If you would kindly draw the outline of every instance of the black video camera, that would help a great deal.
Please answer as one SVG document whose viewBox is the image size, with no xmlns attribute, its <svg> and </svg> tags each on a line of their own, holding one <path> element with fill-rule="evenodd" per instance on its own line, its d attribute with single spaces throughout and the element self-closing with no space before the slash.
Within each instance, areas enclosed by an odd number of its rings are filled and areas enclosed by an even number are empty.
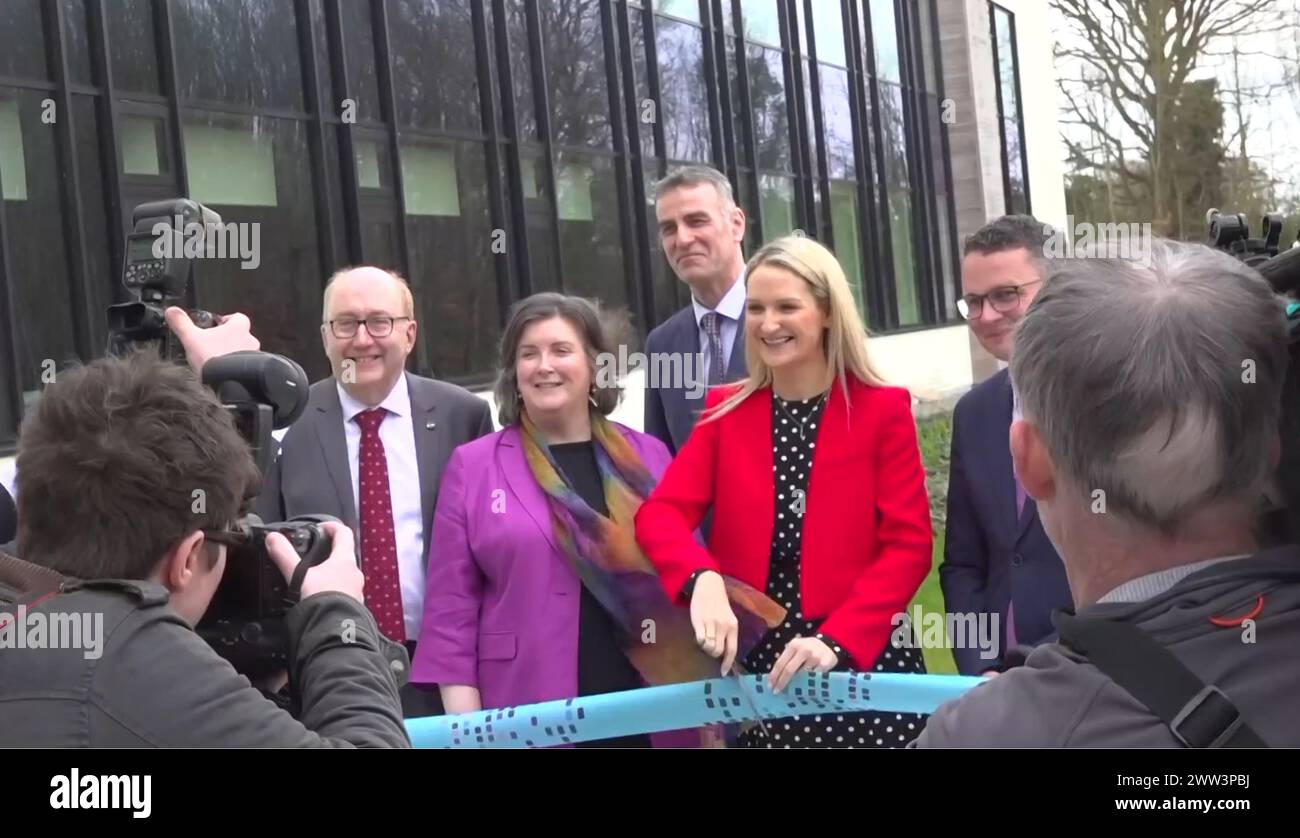
<svg viewBox="0 0 1300 838">
<path fill-rule="evenodd" d="M 298 599 L 304 574 L 329 556 L 332 543 L 320 523 L 337 519 L 327 516 L 301 516 L 285 522 L 267 523 L 245 509 L 227 556 L 226 569 L 212 603 L 196 630 L 215 650 L 251 679 L 273 674 L 286 667 L 288 650 L 284 616 Z M 127 237 L 123 284 L 134 300 L 109 307 L 109 354 L 121 355 L 139 348 L 155 348 L 162 357 L 184 363 L 183 349 L 165 322 L 164 312 L 168 306 L 182 305 L 195 267 L 180 246 L 181 236 L 200 237 L 222 222 L 219 215 L 194 201 L 179 199 L 139 205 L 133 212 L 133 230 Z M 212 358 L 202 369 L 202 382 L 218 395 L 250 447 L 260 473 L 265 475 L 274 462 L 276 451 L 273 430 L 289 426 L 306 408 L 309 384 L 305 371 L 294 361 L 272 353 L 245 351 Z M 287 583 L 266 552 L 265 539 L 270 532 L 282 533 L 302 559 L 294 578 Z M 219 319 L 207 311 L 188 312 L 198 326 L 208 328 L 218 325 Z"/>
<path fill-rule="evenodd" d="M 1245 214 L 1221 213 L 1215 208 L 1205 214 L 1209 229 L 1206 244 L 1224 251 L 1257 270 L 1269 284 L 1274 292 L 1286 298 L 1285 314 L 1288 330 L 1290 360 L 1283 387 L 1280 425 L 1281 457 L 1277 473 L 1277 489 L 1280 496 L 1274 499 L 1276 505 L 1265 514 L 1264 530 L 1267 538 L 1284 543 L 1300 543 L 1300 300 L 1296 300 L 1300 285 L 1300 237 L 1287 248 L 1280 247 L 1284 216 L 1276 212 L 1263 215 L 1260 237 L 1251 238 Z"/>
</svg>

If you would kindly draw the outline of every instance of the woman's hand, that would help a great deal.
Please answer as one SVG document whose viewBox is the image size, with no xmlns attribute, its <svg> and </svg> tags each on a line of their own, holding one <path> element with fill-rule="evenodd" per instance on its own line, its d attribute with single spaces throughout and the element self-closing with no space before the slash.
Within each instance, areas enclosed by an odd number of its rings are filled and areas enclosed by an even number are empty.
<svg viewBox="0 0 1300 838">
<path fill-rule="evenodd" d="M 715 658 L 722 657 L 721 675 L 726 676 L 731 668 L 737 653 L 738 639 L 738 621 L 729 603 L 723 578 L 718 573 L 710 571 L 702 574 L 697 578 L 690 603 L 691 619 L 697 642 L 706 653 Z"/>
<path fill-rule="evenodd" d="M 838 656 L 821 639 L 799 637 L 790 641 L 774 665 L 769 676 L 769 686 L 773 693 L 781 693 L 793 676 L 801 671 L 822 672 L 830 672 L 838 663 Z"/>
</svg>

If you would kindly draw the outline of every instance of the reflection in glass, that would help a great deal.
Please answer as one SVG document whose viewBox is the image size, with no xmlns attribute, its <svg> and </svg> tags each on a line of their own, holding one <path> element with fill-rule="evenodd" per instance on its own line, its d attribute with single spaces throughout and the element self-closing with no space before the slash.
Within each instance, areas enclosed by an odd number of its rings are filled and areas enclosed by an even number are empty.
<svg viewBox="0 0 1300 838">
<path fill-rule="evenodd" d="M 1011 213 L 1028 213 L 1029 209 L 1024 165 L 1025 159 L 1023 149 L 1020 142 L 1019 124 L 1011 120 L 1002 120 L 1002 128 L 1005 142 L 1009 191 L 1006 197 L 1006 212 Z"/>
<path fill-rule="evenodd" d="M 832 179 L 847 179 L 856 177 L 854 144 L 849 95 L 849 84 L 847 71 L 820 64 L 819 69 L 821 88 L 821 106 L 829 174 Z"/>
<path fill-rule="evenodd" d="M 119 90 L 159 94 L 161 91 L 153 15 L 152 0 L 118 0 L 103 4 L 106 17 L 107 37 L 111 60 L 114 87 Z"/>
<path fill-rule="evenodd" d="M 518 135 L 521 141 L 537 141 L 539 137 L 532 83 L 532 75 L 525 9 L 523 0 L 511 0 L 507 4 L 507 32 L 510 45 L 510 59 L 515 101 L 515 114 L 518 127 Z"/>
<path fill-rule="evenodd" d="M 8 261 L 13 324 L 17 332 L 19 382 L 24 402 L 29 405 L 40 395 L 45 359 L 52 359 L 59 368 L 76 359 L 66 248 L 50 245 L 64 240 L 63 219 L 57 146 L 50 138 L 50 127 L 41 120 L 46 91 L 20 91 L 0 87 L 0 178 L 4 179 L 3 208 L 6 227 L 6 254 Z"/>
<path fill-rule="evenodd" d="M 321 86 L 326 112 L 339 115 L 339 104 L 334 93 L 334 87 L 329 58 L 329 46 L 322 0 L 310 0 L 311 17 L 316 56 L 316 70 Z"/>
<path fill-rule="evenodd" d="M 79 0 L 60 0 L 63 8 L 64 27 L 67 47 L 66 51 L 71 81 L 90 86 L 93 82 L 88 34 L 88 22 L 84 4 Z M 5 27 L 5 23 L 0 23 L 0 31 Z M 0 47 L 0 54 L 5 51 Z M 5 36 L 0 35 L 0 41 Z"/>
<path fill-rule="evenodd" d="M 759 179 L 763 218 L 763 237 L 767 242 L 779 236 L 792 232 L 796 227 L 793 178 L 764 174 L 760 174 Z"/>
<path fill-rule="evenodd" d="M 123 115 L 119 122 L 123 174 L 131 175 L 160 176 L 172 173 L 168 154 L 169 144 L 165 129 L 165 122 L 161 118 L 135 115 Z"/>
<path fill-rule="evenodd" d="M 698 0 L 654 0 L 653 5 L 655 13 L 671 15 L 698 23 L 700 22 Z"/>
<path fill-rule="evenodd" d="M 240 243 L 256 246 L 254 259 L 229 252 L 225 258 L 204 259 L 196 268 L 196 290 L 200 304 L 211 311 L 255 311 L 262 349 L 285 355 L 303 364 L 314 380 L 329 373 L 319 345 L 319 301 L 324 278 L 318 255 L 315 203 L 305 123 L 294 120 L 188 112 L 183 126 L 192 197 L 213 208 L 227 225 L 240 224 Z"/>
<path fill-rule="evenodd" d="M 761 246 L 762 241 L 759 235 L 758 224 L 758 217 L 759 205 L 751 182 L 752 172 L 743 169 L 738 172 L 739 191 L 736 197 L 746 216 L 746 232 L 744 246 L 747 253 L 752 254 Z"/>
<path fill-rule="evenodd" d="M 559 211 L 559 229 L 564 267 L 563 284 L 566 292 L 596 299 L 609 309 L 627 306 L 623 252 L 619 221 L 619 203 L 613 168 L 609 158 L 565 152 L 557 156 L 557 187 Z"/>
<path fill-rule="evenodd" d="M 845 29 L 842 18 L 839 0 L 829 0 L 829 2 L 812 2 L 813 22 L 817 60 L 824 63 L 831 63 L 845 68 L 848 64 L 845 49 Z"/>
<path fill-rule="evenodd" d="M 654 140 L 654 124 L 660 118 L 658 104 L 651 99 L 647 69 L 647 61 L 644 24 L 640 14 L 634 11 L 629 11 L 629 26 L 631 34 L 635 82 L 637 122 L 641 142 L 642 154 L 647 157 L 655 157 Z"/>
<path fill-rule="evenodd" d="M 831 215 L 834 244 L 833 249 L 844 271 L 859 309 L 865 320 L 867 312 L 866 299 L 864 292 L 865 277 L 863 271 L 859 234 L 859 212 L 857 183 L 833 179 L 830 184 L 831 190 Z"/>
<path fill-rule="evenodd" d="M 359 188 L 369 190 L 386 190 L 392 187 L 392 168 L 391 157 L 386 139 L 373 132 L 367 132 L 367 136 L 359 136 L 355 138 L 353 144 Z"/>
<path fill-rule="evenodd" d="M 546 177 L 546 165 L 541 152 L 533 149 L 522 149 L 521 154 L 521 165 L 523 185 L 523 202 L 530 260 L 529 265 L 533 291 L 560 290 L 560 280 L 557 274 L 557 259 L 552 232 L 555 219 L 552 203 L 552 196 Z"/>
<path fill-rule="evenodd" d="M 687 24 L 663 20 L 658 23 L 657 40 L 661 97 L 660 117 L 663 121 L 667 158 L 674 160 L 708 161 L 710 157 L 709 112 L 703 66 L 703 31 Z"/>
<path fill-rule="evenodd" d="M 356 103 L 356 117 L 358 121 L 381 121 L 377 72 L 377 61 L 369 2 L 344 2 L 339 4 L 346 61 L 349 92 L 351 97 Z"/>
<path fill-rule="evenodd" d="M 659 161 L 648 158 L 645 162 L 644 175 L 647 186 L 649 209 L 647 213 L 647 237 L 651 247 L 652 283 L 655 309 L 652 314 L 655 323 L 661 323 L 677 311 L 680 306 L 678 286 L 683 284 L 669 265 L 663 251 L 654 208 L 653 184 L 658 177 L 658 169 Z"/>
<path fill-rule="evenodd" d="M 491 371 L 499 332 L 499 311 L 487 191 L 486 157 L 481 143 L 459 142 L 403 145 L 401 156 L 408 215 L 407 226 L 411 257 L 410 276 L 422 338 L 428 348 L 434 374 L 440 377 L 459 377 Z"/>
<path fill-rule="evenodd" d="M 44 48 L 44 32 L 39 0 L 3 0 L 0 4 L 0 76 L 47 80 L 49 76 Z"/>
<path fill-rule="evenodd" d="M 746 105 L 741 93 L 739 71 L 733 38 L 726 38 L 726 61 L 732 106 L 733 129 L 738 160 L 741 166 L 753 167 L 753 163 L 746 132 Z"/>
<path fill-rule="evenodd" d="M 1018 119 L 1020 115 L 1018 99 L 1016 95 L 1016 73 L 1014 43 L 1012 36 L 1010 15 L 1004 10 L 995 8 L 994 12 L 997 40 L 998 79 L 1002 100 L 1002 114 L 1005 118 Z"/>
<path fill-rule="evenodd" d="M 888 198 L 895 287 L 897 296 L 899 324 L 904 326 L 920 324 L 921 317 L 919 302 L 918 279 L 915 268 L 916 263 L 912 235 L 912 204 L 910 191 L 890 191 Z"/>
<path fill-rule="evenodd" d="M 105 347 L 107 339 L 107 324 L 103 313 L 108 305 L 113 302 L 114 287 L 120 284 L 120 266 L 112 261 L 109 237 L 120 237 L 122 230 L 110 222 L 106 207 L 99 148 L 99 127 L 94 96 L 73 95 L 72 99 L 75 135 L 75 153 L 79 168 L 79 186 L 82 205 L 82 234 L 87 256 L 85 263 L 86 276 L 85 287 L 92 315 L 89 319 L 92 348 Z"/>
<path fill-rule="evenodd" d="M 430 130 L 452 130 L 481 131 L 479 92 L 470 0 L 395 0 L 390 5 L 389 23 L 396 105 L 400 125 Z"/>
<path fill-rule="evenodd" d="M 897 30 L 894 5 L 894 0 L 868 0 L 870 16 L 871 34 L 875 50 L 875 72 L 880 78 L 896 82 L 901 80 Z"/>
<path fill-rule="evenodd" d="M 594 0 L 569 0 L 563 3 L 544 3 L 538 6 L 548 81 L 547 89 L 553 141 L 562 145 L 612 147 L 612 133 L 609 121 L 609 102 L 605 71 L 603 31 L 599 3 Z"/>
<path fill-rule="evenodd" d="M 753 114 L 758 168 L 785 171 L 790 169 L 790 142 L 782 60 L 782 53 L 761 47 L 751 47 L 746 52 L 747 68 L 749 76 L 751 107 Z"/>
<path fill-rule="evenodd" d="M 741 0 L 741 8 L 744 36 L 748 41 L 765 44 L 779 48 L 783 46 L 777 4 L 777 0 Z"/>
<path fill-rule="evenodd" d="M 182 100 L 203 100 L 257 107 L 274 107 L 301 111 L 304 106 L 301 69 L 294 9 L 277 0 L 244 0 L 236 4 L 223 0 L 174 0 L 174 27 L 179 90 Z"/>
</svg>

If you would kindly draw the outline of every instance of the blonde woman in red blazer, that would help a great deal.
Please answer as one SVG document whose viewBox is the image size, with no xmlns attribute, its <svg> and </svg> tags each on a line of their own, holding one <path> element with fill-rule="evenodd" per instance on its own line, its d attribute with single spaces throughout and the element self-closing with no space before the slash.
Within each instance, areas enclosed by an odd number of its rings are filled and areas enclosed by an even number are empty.
<svg viewBox="0 0 1300 838">
<path fill-rule="evenodd" d="M 797 672 L 842 670 L 924 672 L 917 644 L 891 644 L 898 621 L 931 567 L 932 536 L 925 479 L 907 390 L 885 385 L 867 358 L 867 337 L 842 269 L 827 248 L 805 237 L 786 237 L 766 245 L 748 263 L 744 340 L 750 378 L 709 392 L 704 415 L 636 517 L 636 539 L 658 571 L 670 596 L 689 602 L 698 642 L 729 671 L 737 660 L 750 672 L 768 672 L 771 689 L 780 691 Z M 742 732 L 739 744 L 746 747 L 901 747 L 919 734 L 925 717 L 880 713 L 783 718 Z M 725 590 L 724 574 L 766 592 L 788 609 L 785 621 L 747 650 L 739 648 L 738 623 Z M 692 534 L 711 511 L 712 519 L 707 549 Z"/>
</svg>

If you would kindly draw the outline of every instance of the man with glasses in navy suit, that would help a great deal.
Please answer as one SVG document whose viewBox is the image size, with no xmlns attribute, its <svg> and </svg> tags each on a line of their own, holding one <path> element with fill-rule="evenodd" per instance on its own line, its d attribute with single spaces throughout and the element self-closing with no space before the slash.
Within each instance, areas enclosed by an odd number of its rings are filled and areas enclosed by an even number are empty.
<svg viewBox="0 0 1300 838">
<path fill-rule="evenodd" d="M 939 572 L 947 610 L 950 614 L 996 616 L 1000 647 L 995 651 L 968 647 L 953 649 L 957 665 L 962 674 L 977 675 L 1000 671 L 1007 651 L 1018 645 L 1034 645 L 1053 635 L 1052 612 L 1071 603 L 1064 567 L 1041 525 L 1033 498 L 1027 497 L 1013 469 L 1009 445 L 1009 428 L 1019 409 L 1008 371 L 1005 367 L 963 396 L 954 410 L 944 560 Z M 1028 215 L 1007 215 L 988 224 L 966 239 L 962 267 L 963 296 L 957 306 L 980 344 L 999 361 L 1009 363 L 1013 350 L 1014 330 L 1042 286 L 1046 273 L 1045 245 L 1051 236 L 1050 228 Z"/>
</svg>

